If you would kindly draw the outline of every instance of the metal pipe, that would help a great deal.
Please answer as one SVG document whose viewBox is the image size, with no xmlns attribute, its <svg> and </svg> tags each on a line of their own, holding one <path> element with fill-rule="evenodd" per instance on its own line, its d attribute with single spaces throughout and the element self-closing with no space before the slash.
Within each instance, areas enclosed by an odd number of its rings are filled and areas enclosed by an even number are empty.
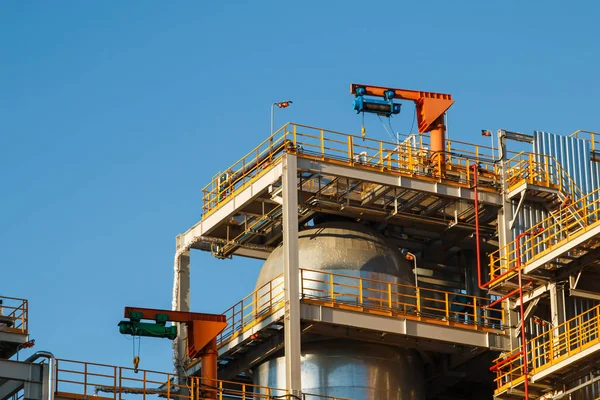
<svg viewBox="0 0 600 400">
<path fill-rule="evenodd" d="M 44 351 L 37 351 L 37 352 L 28 357 L 24 362 L 31 363 L 35 361 L 40 358 L 46 358 L 49 360 L 48 363 L 48 400 L 54 400 L 54 363 L 55 357 L 52 352 Z"/>
<path fill-rule="evenodd" d="M 414 265 L 415 285 L 415 286 L 418 291 L 418 282 L 417 263 L 416 256 L 412 253 L 411 252 L 407 252 L 406 255 L 407 256 L 406 259 L 410 261 L 412 259 Z"/>
<path fill-rule="evenodd" d="M 440 167 L 440 171 L 438 171 L 440 177 L 444 176 L 445 156 L 445 135 L 446 127 L 444 121 L 444 115 L 439 116 L 432 125 L 434 128 L 430 130 L 430 146 L 432 154 L 431 157 L 431 161 L 436 164 Z"/>
<path fill-rule="evenodd" d="M 516 266 L 518 274 L 518 282 L 520 302 L 521 326 L 521 336 L 523 360 L 524 382 L 525 400 L 529 400 L 528 393 L 528 376 L 527 353 L 527 344 L 525 326 L 525 317 L 523 297 L 522 272 L 521 263 L 521 238 L 540 233 L 544 228 L 540 228 L 534 232 L 527 231 L 518 235 L 516 239 Z"/>
<path fill-rule="evenodd" d="M 521 352 L 517 352 L 509 357 L 498 362 L 488 369 L 491 371 L 495 371 L 505 364 L 511 361 L 521 355 Z"/>
<path fill-rule="evenodd" d="M 273 133 L 274 127 L 274 108 L 277 103 L 272 103 L 271 108 L 271 120 L 269 136 L 271 136 L 274 132 Z"/>
<path fill-rule="evenodd" d="M 201 355 L 201 374 L 202 386 L 206 388 L 205 399 L 217 399 L 217 359 L 218 355 L 216 338 L 214 338 L 203 348 Z M 211 390 L 212 387 L 216 390 Z"/>
<path fill-rule="evenodd" d="M 482 284 L 481 262 L 480 255 L 480 239 L 479 216 L 478 186 L 478 176 L 477 172 L 478 166 L 475 162 L 470 166 L 473 170 L 474 188 L 474 198 L 475 220 L 476 247 L 477 270 L 478 276 L 478 285 L 479 289 L 484 290 L 486 285 Z"/>
</svg>

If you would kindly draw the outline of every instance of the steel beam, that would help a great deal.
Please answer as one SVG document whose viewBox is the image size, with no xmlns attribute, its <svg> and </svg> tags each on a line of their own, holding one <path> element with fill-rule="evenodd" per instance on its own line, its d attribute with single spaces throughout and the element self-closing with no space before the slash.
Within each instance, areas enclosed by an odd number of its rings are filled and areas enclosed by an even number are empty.
<svg viewBox="0 0 600 400">
<path fill-rule="evenodd" d="M 504 351 L 509 349 L 507 336 L 499 333 L 486 332 L 481 330 L 459 328 L 446 325 L 400 318 L 352 311 L 318 305 L 302 304 L 302 319 L 330 324 L 339 326 L 343 326 L 408 336 L 440 342 L 446 342 L 451 346 L 459 344 Z"/>
<path fill-rule="evenodd" d="M 386 173 L 364 170 L 358 168 L 333 164 L 331 163 L 309 159 L 298 158 L 298 168 L 300 169 L 327 175 L 331 175 L 339 177 L 347 177 L 352 179 L 366 181 L 378 184 L 395 187 L 399 187 L 457 199 L 474 201 L 474 191 L 470 188 L 458 186 L 415 178 L 395 175 L 391 173 Z M 480 191 L 479 195 L 481 203 L 498 206 L 502 206 L 502 196 L 495 192 L 484 192 Z"/>
<path fill-rule="evenodd" d="M 597 357 L 596 353 L 600 351 L 600 344 L 596 344 L 589 347 L 572 356 L 566 358 L 545 369 L 538 373 L 531 375 L 531 382 L 535 383 L 543 380 L 564 369 L 570 370 L 581 361 L 582 361 L 589 357 Z"/>
<path fill-rule="evenodd" d="M 544 295 L 548 292 L 553 284 L 552 283 L 548 283 L 538 286 L 536 286 L 533 290 L 525 292 L 523 296 L 523 304 L 527 303 Z M 516 300 L 512 305 L 514 310 L 518 307 L 518 303 Z"/>
<path fill-rule="evenodd" d="M 513 220 L 512 205 L 512 201 L 508 196 L 508 172 L 509 166 L 506 156 L 507 152 L 506 147 L 506 130 L 498 130 L 498 144 L 500 164 L 500 168 L 502 191 L 502 206 L 498 212 L 498 233 L 499 247 L 501 251 L 500 257 L 506 257 L 506 246 L 513 241 L 513 237 L 511 227 L 511 221 Z M 509 302 L 505 302 L 503 307 L 509 326 L 518 326 L 519 322 L 518 314 L 510 307 Z M 516 348 L 520 345 L 513 331 L 509 336 L 511 339 L 511 350 Z"/>
<path fill-rule="evenodd" d="M 11 380 L 0 383 L 0 400 L 4 400 L 8 399 L 15 394 L 20 390 L 24 388 L 24 382 L 20 381 Z"/>
<path fill-rule="evenodd" d="M 570 289 L 568 293 L 572 296 L 584 298 L 591 299 L 591 300 L 600 301 L 600 293 L 583 290 L 577 289 Z"/>
<path fill-rule="evenodd" d="M 600 235 L 600 223 L 596 222 L 595 224 L 587 228 L 587 231 L 580 233 L 577 237 L 564 242 L 559 246 L 542 256 L 529 263 L 523 270 L 524 275 L 530 274 L 538 268 L 558 258 L 564 253 L 566 253 L 570 250 L 594 237 Z"/>
<path fill-rule="evenodd" d="M 282 167 L 281 162 L 277 162 L 270 170 L 260 177 L 247 187 L 234 194 L 208 216 L 195 224 L 194 226 L 180 236 L 181 247 L 190 247 L 195 242 L 196 238 L 204 235 L 208 235 L 224 221 L 238 212 L 268 190 L 269 186 L 278 181 L 282 173 Z"/>
<path fill-rule="evenodd" d="M 301 352 L 300 295 L 298 241 L 298 179 L 297 175 L 298 167 L 298 160 L 296 156 L 291 154 L 286 154 L 283 159 L 283 189 L 282 193 L 283 201 L 283 255 L 285 303 L 284 328 L 285 361 L 286 367 L 286 387 L 292 395 L 300 396 L 301 392 Z"/>
<path fill-rule="evenodd" d="M 550 301 L 551 323 L 554 328 L 562 324 L 565 320 L 565 307 L 564 288 L 554 283 L 550 285 Z M 558 336 L 559 334 L 558 329 L 553 333 Z"/>
<path fill-rule="evenodd" d="M 42 400 L 44 395 L 48 390 L 48 368 L 46 364 L 13 361 L 11 360 L 0 360 L 0 380 L 8 380 L 0 388 L 0 394 L 8 393 L 12 391 L 17 387 L 23 386 L 24 390 L 24 400 Z M 22 383 L 11 384 L 15 381 Z"/>
</svg>

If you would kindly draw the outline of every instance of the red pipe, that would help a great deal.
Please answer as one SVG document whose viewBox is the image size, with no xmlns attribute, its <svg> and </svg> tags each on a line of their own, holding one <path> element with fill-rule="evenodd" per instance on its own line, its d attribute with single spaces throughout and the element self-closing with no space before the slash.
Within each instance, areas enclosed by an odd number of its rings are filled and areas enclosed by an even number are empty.
<svg viewBox="0 0 600 400">
<path fill-rule="evenodd" d="M 491 367 L 489 369 L 491 372 L 495 371 L 505 364 L 511 361 L 521 355 L 523 353 L 520 351 L 516 353 L 515 353 L 509 357 L 495 364 Z"/>
<path fill-rule="evenodd" d="M 523 297 L 522 275 L 521 260 L 521 238 L 532 235 L 530 232 L 525 232 L 518 235 L 516 239 L 516 258 L 518 274 L 518 280 L 520 303 L 521 325 L 521 338 L 522 344 L 523 364 L 524 384 L 525 400 L 529 400 L 528 393 L 528 385 L 529 381 L 528 377 L 527 344 L 525 325 L 525 319 Z"/>
</svg>

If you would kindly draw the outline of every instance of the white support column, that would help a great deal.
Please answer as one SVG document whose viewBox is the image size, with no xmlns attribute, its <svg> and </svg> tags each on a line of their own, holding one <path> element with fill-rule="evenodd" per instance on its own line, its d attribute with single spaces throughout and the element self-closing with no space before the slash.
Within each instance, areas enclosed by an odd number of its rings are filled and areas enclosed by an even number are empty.
<svg viewBox="0 0 600 400">
<path fill-rule="evenodd" d="M 298 196 L 297 157 L 287 153 L 283 159 L 283 183 L 282 187 L 283 205 L 283 245 L 285 302 L 284 335 L 286 371 L 286 387 L 291 394 L 299 396 L 301 392 L 301 354 L 300 295 L 298 243 Z"/>
<path fill-rule="evenodd" d="M 190 253 L 189 249 L 183 252 L 180 251 L 180 242 L 182 237 L 180 234 L 177 238 L 177 251 L 174 263 L 173 306 L 173 311 L 190 311 Z M 177 337 L 174 341 L 173 346 L 173 360 L 176 374 L 182 376 L 186 376 L 184 365 L 186 360 L 187 348 L 187 328 L 185 324 L 181 323 L 177 323 Z"/>
<path fill-rule="evenodd" d="M 506 145 L 506 136 L 504 130 L 498 130 L 498 147 L 499 155 L 500 177 L 502 188 L 502 207 L 498 213 L 498 230 L 499 248 L 502 249 L 508 244 L 512 242 L 514 238 L 512 234 L 511 223 L 513 219 L 512 204 L 512 200 L 508 198 L 508 161 Z M 504 309 L 507 325 L 518 327 L 520 322 L 518 313 L 510 306 L 509 302 L 504 302 Z M 516 349 L 519 345 L 516 332 L 513 328 L 511 334 L 511 349 Z M 500 257 L 506 257 L 506 252 L 501 249 Z"/>
<path fill-rule="evenodd" d="M 551 323 L 553 327 L 555 327 L 565 322 L 565 305 L 564 288 L 553 282 L 550 286 L 550 299 Z M 553 335 L 557 336 L 563 332 L 558 332 L 558 330 L 555 330 Z"/>
</svg>

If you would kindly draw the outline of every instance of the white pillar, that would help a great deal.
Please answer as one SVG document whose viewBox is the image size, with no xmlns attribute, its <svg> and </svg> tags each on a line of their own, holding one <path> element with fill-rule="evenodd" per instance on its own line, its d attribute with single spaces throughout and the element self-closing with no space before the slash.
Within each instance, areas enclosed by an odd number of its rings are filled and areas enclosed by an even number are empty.
<svg viewBox="0 0 600 400">
<path fill-rule="evenodd" d="M 551 321 L 552 327 L 555 327 L 565 322 L 565 307 L 564 288 L 560 286 L 553 282 L 550 286 L 550 299 Z M 554 330 L 555 337 L 562 333 L 557 330 Z"/>
<path fill-rule="evenodd" d="M 282 189 L 283 199 L 283 245 L 285 301 L 284 336 L 286 371 L 286 387 L 293 395 L 301 395 L 301 354 L 300 295 L 298 241 L 298 196 L 297 157 L 287 153 L 283 159 L 283 185 Z"/>
<path fill-rule="evenodd" d="M 174 263 L 173 302 L 173 311 L 190 311 L 190 251 L 179 252 L 181 236 L 177 236 L 177 251 Z M 173 360 L 176 374 L 182 376 L 186 376 L 184 365 L 187 358 L 187 328 L 185 324 L 181 323 L 177 323 L 177 337 L 174 341 L 173 346 Z"/>
<path fill-rule="evenodd" d="M 502 207 L 498 213 L 498 230 L 499 248 L 502 249 L 508 244 L 514 240 L 510 226 L 510 222 L 513 218 L 512 205 L 512 200 L 508 198 L 508 169 L 509 169 L 506 145 L 506 137 L 503 130 L 498 130 L 498 154 L 500 170 L 500 182 L 502 189 Z M 504 303 L 505 320 L 507 325 L 518 327 L 520 322 L 519 315 L 511 305 L 510 301 Z M 517 329 L 511 329 L 510 341 L 511 345 L 511 349 L 517 349 L 519 345 L 517 333 L 521 332 Z M 501 249 L 500 257 L 506 257 L 506 252 Z"/>
</svg>

